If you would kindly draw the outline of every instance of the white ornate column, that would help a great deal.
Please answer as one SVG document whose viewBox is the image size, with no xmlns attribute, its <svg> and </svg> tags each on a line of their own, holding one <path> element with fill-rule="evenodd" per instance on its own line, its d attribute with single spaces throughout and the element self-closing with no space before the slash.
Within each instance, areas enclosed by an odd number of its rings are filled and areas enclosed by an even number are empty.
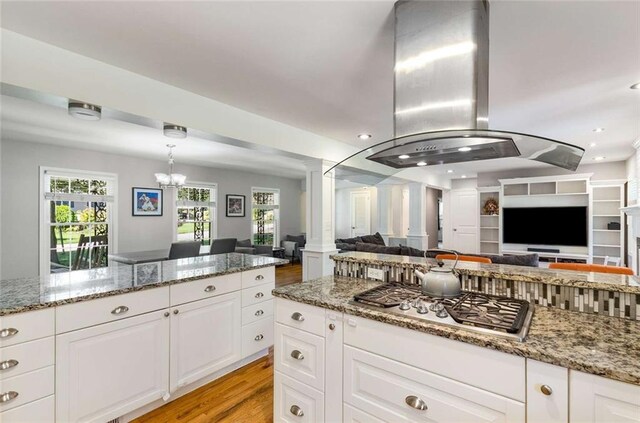
<svg viewBox="0 0 640 423">
<path fill-rule="evenodd" d="M 333 263 L 329 256 L 336 253 L 334 216 L 335 210 L 335 179 L 323 174 L 332 167 L 334 163 L 323 160 L 313 160 L 306 163 L 306 230 L 307 240 L 303 254 L 303 281 L 310 280 L 333 274 Z"/>
<path fill-rule="evenodd" d="M 426 185 L 421 183 L 413 182 L 409 184 L 409 230 L 407 236 L 407 245 L 411 247 L 423 250 L 428 248 L 428 236 L 426 230 Z"/>
<path fill-rule="evenodd" d="M 377 214 L 378 220 L 377 225 L 379 233 L 382 235 L 386 245 L 389 245 L 389 237 L 394 237 L 393 222 L 393 214 L 392 193 L 393 185 L 376 185 L 377 193 Z"/>
</svg>

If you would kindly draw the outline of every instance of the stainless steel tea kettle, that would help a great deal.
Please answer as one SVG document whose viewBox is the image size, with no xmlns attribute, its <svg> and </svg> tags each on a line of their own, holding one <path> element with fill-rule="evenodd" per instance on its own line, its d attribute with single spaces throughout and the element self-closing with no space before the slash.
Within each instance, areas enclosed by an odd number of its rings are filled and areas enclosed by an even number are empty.
<svg viewBox="0 0 640 423">
<path fill-rule="evenodd" d="M 455 270 L 458 260 L 458 253 L 451 250 L 435 249 L 425 250 L 425 260 L 427 252 L 445 252 L 455 254 L 456 260 L 451 268 L 445 267 L 443 261 L 437 260 L 437 266 L 432 266 L 425 274 L 416 269 L 414 272 L 421 282 L 421 289 L 424 294 L 435 297 L 454 297 L 460 295 L 461 291 L 461 284 Z"/>
</svg>

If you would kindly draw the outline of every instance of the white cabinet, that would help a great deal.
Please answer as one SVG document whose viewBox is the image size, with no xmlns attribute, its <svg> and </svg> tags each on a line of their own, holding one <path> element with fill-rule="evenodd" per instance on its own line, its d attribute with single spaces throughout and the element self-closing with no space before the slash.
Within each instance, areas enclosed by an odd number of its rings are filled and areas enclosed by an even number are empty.
<svg viewBox="0 0 640 423">
<path fill-rule="evenodd" d="M 274 422 L 288 422 L 292 423 L 296 422 L 324 422 L 324 398 L 323 393 L 276 371 L 274 375 Z M 339 408 L 339 403 L 334 405 Z"/>
<path fill-rule="evenodd" d="M 241 324 L 241 297 L 240 292 L 231 293 L 185 304 L 172 308 L 171 313 L 171 372 L 170 379 L 172 392 L 181 387 L 200 379 L 241 359 L 241 333 L 239 329 Z"/>
<path fill-rule="evenodd" d="M 631 385 L 576 371 L 571 371 L 569 376 L 570 384 L 570 423 L 640 423 L 640 386 Z"/>
<path fill-rule="evenodd" d="M 567 423 L 569 415 L 569 392 L 568 379 L 569 371 L 565 368 L 529 359 L 527 361 L 527 423 Z"/>
<path fill-rule="evenodd" d="M 169 388 L 169 314 L 162 310 L 63 334 L 56 337 L 56 421 L 67 422 L 104 422 L 118 417 L 164 396 Z"/>
<path fill-rule="evenodd" d="M 55 400 L 53 395 L 51 395 L 46 397 L 12 409 L 8 411 L 0 413 L 0 421 L 3 423 L 51 423 L 55 422 Z"/>
</svg>

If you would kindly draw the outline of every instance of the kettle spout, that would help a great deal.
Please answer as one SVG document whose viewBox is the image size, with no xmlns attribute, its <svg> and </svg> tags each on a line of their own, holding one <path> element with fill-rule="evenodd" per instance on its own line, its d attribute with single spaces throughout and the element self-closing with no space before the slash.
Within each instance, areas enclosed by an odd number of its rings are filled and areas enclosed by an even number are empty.
<svg viewBox="0 0 640 423">
<path fill-rule="evenodd" d="M 420 271 L 416 269 L 415 271 L 414 269 L 414 273 L 419 280 L 424 280 L 425 274 Z"/>
</svg>

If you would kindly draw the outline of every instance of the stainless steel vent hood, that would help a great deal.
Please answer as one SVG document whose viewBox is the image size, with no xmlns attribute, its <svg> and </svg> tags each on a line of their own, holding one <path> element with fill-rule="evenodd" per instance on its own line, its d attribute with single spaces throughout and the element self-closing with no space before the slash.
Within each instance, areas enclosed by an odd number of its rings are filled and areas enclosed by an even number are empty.
<svg viewBox="0 0 640 423">
<path fill-rule="evenodd" d="M 582 148 L 555 140 L 521 133 L 488 129 L 489 5 L 487 1 L 434 1 L 405 0 L 395 3 L 395 86 L 394 139 L 370 147 L 344 160 L 332 169 L 335 177 L 363 183 L 375 183 L 387 178 L 401 170 L 417 166 L 426 166 L 513 157 L 533 160 L 575 171 L 584 153 Z"/>
</svg>

